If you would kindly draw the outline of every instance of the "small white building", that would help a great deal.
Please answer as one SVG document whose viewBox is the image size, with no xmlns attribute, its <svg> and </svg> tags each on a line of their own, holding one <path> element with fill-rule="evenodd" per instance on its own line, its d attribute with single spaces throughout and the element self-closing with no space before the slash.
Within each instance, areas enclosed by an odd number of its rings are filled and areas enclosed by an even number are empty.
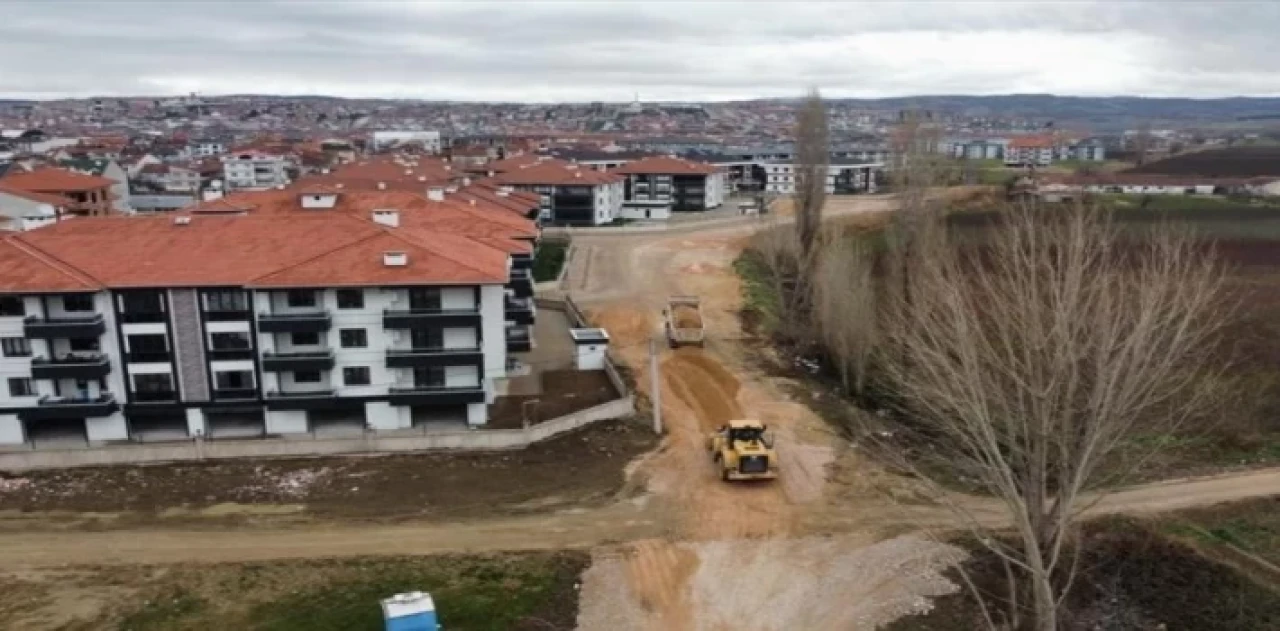
<svg viewBox="0 0 1280 631">
<path fill-rule="evenodd" d="M 399 146 L 412 143 L 421 144 L 424 150 L 432 154 L 441 152 L 441 134 L 437 131 L 417 130 L 419 131 L 374 131 L 371 136 L 371 146 L 374 151 L 384 151 Z"/>
<path fill-rule="evenodd" d="M 61 204 L 58 196 L 5 188 L 0 182 L 0 231 L 26 231 L 45 226 L 57 221 Z"/>
</svg>

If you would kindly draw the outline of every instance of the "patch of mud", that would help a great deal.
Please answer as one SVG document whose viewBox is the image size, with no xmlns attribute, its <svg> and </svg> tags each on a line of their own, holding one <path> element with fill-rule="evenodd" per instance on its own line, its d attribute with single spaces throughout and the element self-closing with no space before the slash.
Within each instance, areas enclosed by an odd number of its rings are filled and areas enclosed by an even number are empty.
<svg viewBox="0 0 1280 631">
<path fill-rule="evenodd" d="M 658 541 L 640 542 L 623 552 L 599 553 L 583 577 L 582 604 L 577 627 L 583 631 L 720 630 L 772 631 L 780 629 L 874 629 L 904 616 L 925 613 L 932 608 L 932 598 L 957 592 L 959 588 L 942 574 L 967 556 L 962 549 L 910 536 L 878 542 L 862 537 L 847 536 L 838 538 L 809 537 L 787 540 L 742 540 L 671 544 Z"/>
<path fill-rule="evenodd" d="M 860 539 L 804 539 L 760 541 L 710 542 L 698 545 L 699 568 L 692 580 L 692 599 L 699 613 L 696 629 L 873 629 L 903 616 L 928 611 L 931 598 L 956 592 L 958 588 L 941 573 L 965 558 L 965 553 L 957 548 L 912 537 L 901 537 L 869 545 Z"/>
</svg>

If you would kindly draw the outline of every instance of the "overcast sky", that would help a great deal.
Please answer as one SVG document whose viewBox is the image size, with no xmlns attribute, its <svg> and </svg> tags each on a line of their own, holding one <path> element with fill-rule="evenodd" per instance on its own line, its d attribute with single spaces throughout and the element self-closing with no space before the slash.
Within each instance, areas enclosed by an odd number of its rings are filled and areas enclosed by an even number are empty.
<svg viewBox="0 0 1280 631">
<path fill-rule="evenodd" d="M 0 98 L 46 98 L 127 95 L 262 93 L 505 101 L 623 101 L 639 93 L 641 100 L 719 100 L 798 95 L 808 86 L 819 86 L 827 96 L 873 97 L 930 94 L 1055 93 L 1059 94 L 1177 96 L 1280 95 L 1280 1 L 1216 2 L 925 3 L 756 1 L 704 2 L 685 0 L 543 2 L 539 1 L 427 3 L 329 2 L 246 0 L 170 0 L 97 2 L 0 0 Z"/>
</svg>

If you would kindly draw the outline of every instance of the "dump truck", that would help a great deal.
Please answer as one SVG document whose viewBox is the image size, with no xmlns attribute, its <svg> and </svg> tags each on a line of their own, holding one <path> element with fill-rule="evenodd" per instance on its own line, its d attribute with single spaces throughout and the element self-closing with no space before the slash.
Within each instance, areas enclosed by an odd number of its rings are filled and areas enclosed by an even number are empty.
<svg viewBox="0 0 1280 631">
<path fill-rule="evenodd" d="M 700 304 L 700 299 L 696 296 L 670 296 L 664 311 L 665 321 L 665 329 L 669 347 L 674 348 L 684 345 L 692 345 L 703 346 L 705 334 Z"/>
<path fill-rule="evenodd" d="M 778 477 L 778 463 L 772 440 L 767 433 L 767 427 L 761 422 L 754 420 L 731 420 L 708 438 L 708 448 L 723 480 L 728 481 L 773 479 Z"/>
</svg>

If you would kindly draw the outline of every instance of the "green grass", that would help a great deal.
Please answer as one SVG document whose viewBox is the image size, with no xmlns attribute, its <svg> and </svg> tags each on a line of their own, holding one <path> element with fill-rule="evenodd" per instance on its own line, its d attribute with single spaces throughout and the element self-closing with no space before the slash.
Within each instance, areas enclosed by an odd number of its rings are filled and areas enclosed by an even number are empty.
<svg viewBox="0 0 1280 631">
<path fill-rule="evenodd" d="M 178 572 L 162 580 L 170 584 L 143 591 L 143 603 L 125 612 L 114 627 L 122 631 L 168 631 L 206 629 L 247 629 L 262 631 L 380 631 L 383 627 L 380 600 L 396 593 L 424 590 L 432 595 L 442 627 L 452 631 L 467 630 L 501 631 L 507 629 L 570 628 L 577 613 L 576 583 L 590 559 L 583 553 L 548 554 L 376 558 L 227 565 Z M 113 628 L 106 620 L 93 628 Z"/>
<path fill-rule="evenodd" d="M 1262 210 L 1272 210 L 1280 208 L 1280 204 L 1267 200 L 1253 200 L 1233 199 L 1220 196 L 1190 195 L 1143 194 L 1105 194 L 1095 196 L 1101 201 L 1118 209 L 1134 209 L 1154 211 L 1177 211 L 1207 213 L 1214 211 Z"/>
<path fill-rule="evenodd" d="M 1270 497 L 1228 504 L 1180 513 L 1163 519 L 1160 523 L 1160 530 L 1174 537 L 1190 540 L 1208 546 L 1227 545 L 1259 557 L 1273 564 L 1280 565 L 1280 497 Z"/>
<path fill-rule="evenodd" d="M 780 298 L 766 279 L 768 272 L 765 265 L 748 249 L 742 253 L 733 263 L 734 269 L 742 281 L 743 303 L 743 310 L 763 332 L 770 333 L 776 330 L 777 318 L 781 311 Z"/>
<path fill-rule="evenodd" d="M 533 266 L 533 277 L 535 282 L 546 282 L 556 280 L 565 262 L 569 245 L 568 241 L 544 240 L 540 243 L 536 253 Z"/>
</svg>

